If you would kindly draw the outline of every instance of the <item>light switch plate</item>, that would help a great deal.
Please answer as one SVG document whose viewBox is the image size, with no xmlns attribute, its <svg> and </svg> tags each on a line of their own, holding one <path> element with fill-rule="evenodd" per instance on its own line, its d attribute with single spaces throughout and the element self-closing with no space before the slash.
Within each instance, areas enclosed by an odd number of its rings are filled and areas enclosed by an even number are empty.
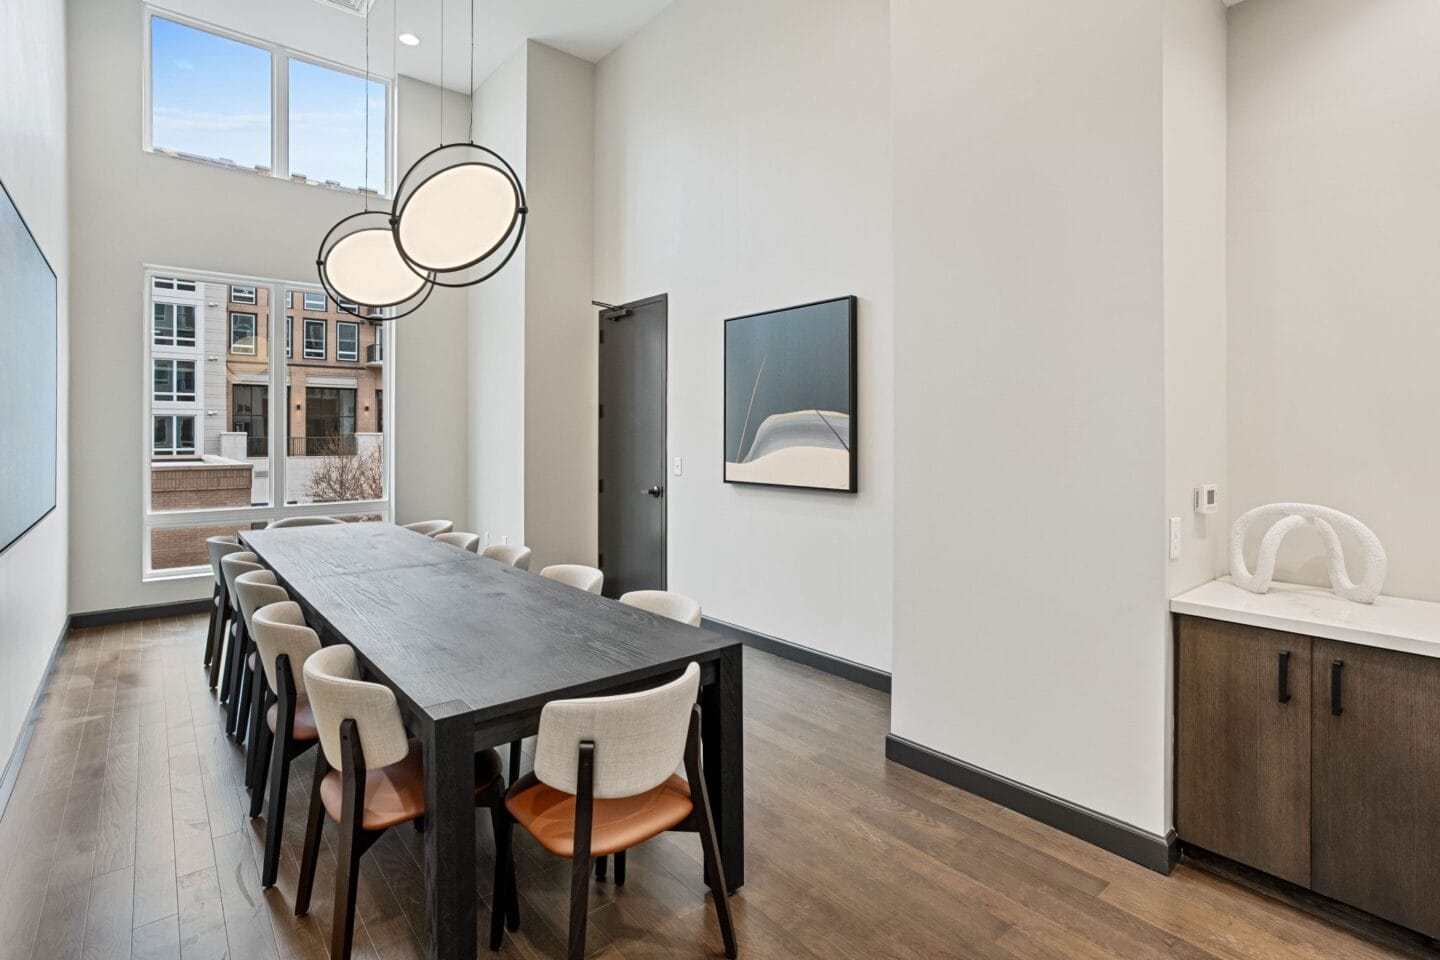
<svg viewBox="0 0 1440 960">
<path fill-rule="evenodd" d="M 673 474 L 678 477 L 683 475 L 683 458 L 679 457 L 673 457 Z"/>
<path fill-rule="evenodd" d="M 1179 560 L 1181 555 L 1182 535 L 1182 523 L 1180 517 L 1171 517 L 1168 522 L 1169 540 L 1169 560 Z"/>
</svg>

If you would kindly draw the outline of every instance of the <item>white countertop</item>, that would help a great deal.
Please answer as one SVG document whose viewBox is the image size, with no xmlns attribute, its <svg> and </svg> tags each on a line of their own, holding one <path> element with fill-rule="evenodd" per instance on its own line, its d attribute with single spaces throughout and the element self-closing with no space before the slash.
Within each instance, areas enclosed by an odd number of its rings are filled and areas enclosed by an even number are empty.
<svg viewBox="0 0 1440 960">
<path fill-rule="evenodd" d="M 1234 585 L 1226 576 L 1179 595 L 1171 600 L 1172 612 L 1440 658 L 1440 603 L 1380 596 L 1374 604 L 1362 604 L 1340 598 L 1326 588 L 1275 582 L 1267 594 L 1256 594 Z"/>
</svg>

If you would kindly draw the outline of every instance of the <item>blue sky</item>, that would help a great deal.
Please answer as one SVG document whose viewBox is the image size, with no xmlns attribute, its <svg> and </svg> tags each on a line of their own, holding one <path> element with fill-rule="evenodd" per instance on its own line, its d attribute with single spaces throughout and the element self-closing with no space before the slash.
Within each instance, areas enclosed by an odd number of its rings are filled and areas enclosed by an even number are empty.
<svg viewBox="0 0 1440 960">
<path fill-rule="evenodd" d="M 156 147 L 233 161 L 244 167 L 270 166 L 271 63 L 269 51 L 154 17 L 152 21 L 152 142 Z M 365 178 L 365 79 L 292 59 L 289 64 L 290 140 L 290 170 L 316 180 L 333 180 L 357 188 Z M 370 81 L 369 184 L 378 191 L 384 188 L 385 130 L 385 89 L 382 83 Z"/>
</svg>

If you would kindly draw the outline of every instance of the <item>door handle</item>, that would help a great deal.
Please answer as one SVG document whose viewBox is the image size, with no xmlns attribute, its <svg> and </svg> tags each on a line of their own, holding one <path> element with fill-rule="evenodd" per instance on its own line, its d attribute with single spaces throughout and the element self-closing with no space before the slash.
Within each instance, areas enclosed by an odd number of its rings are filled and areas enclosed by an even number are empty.
<svg viewBox="0 0 1440 960">
<path fill-rule="evenodd" d="M 1343 713 L 1342 694 L 1342 673 L 1345 662 L 1339 658 L 1332 661 L 1330 673 L 1331 699 L 1330 711 L 1332 716 L 1339 716 Z"/>
<path fill-rule="evenodd" d="M 1289 681 L 1289 664 L 1291 653 L 1287 649 L 1278 653 L 1278 685 L 1277 698 L 1279 703 L 1284 704 L 1290 702 L 1291 696 Z"/>
<path fill-rule="evenodd" d="M 659 498 L 663 495 L 663 487 L 658 485 L 654 485 L 643 491 L 652 497 Z"/>
</svg>

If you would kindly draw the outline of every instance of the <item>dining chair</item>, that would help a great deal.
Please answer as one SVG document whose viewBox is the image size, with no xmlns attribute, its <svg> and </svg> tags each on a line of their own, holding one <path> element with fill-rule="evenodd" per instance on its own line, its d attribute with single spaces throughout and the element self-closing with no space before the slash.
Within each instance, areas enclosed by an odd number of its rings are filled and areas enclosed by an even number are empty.
<svg viewBox="0 0 1440 960">
<path fill-rule="evenodd" d="M 698 628 L 702 621 L 702 608 L 699 602 L 683 594 L 658 590 L 639 590 L 625 593 L 619 599 L 620 603 L 646 610 L 652 613 Z"/>
<path fill-rule="evenodd" d="M 208 631 L 203 664 L 209 671 L 209 689 L 216 690 L 220 669 L 220 655 L 229 618 L 228 592 L 221 565 L 224 556 L 244 550 L 235 535 L 209 537 L 206 542 L 207 553 L 212 569 L 214 584 Z"/>
<path fill-rule="evenodd" d="M 254 613 L 265 606 L 290 600 L 288 592 L 279 585 L 273 572 L 267 569 L 244 572 L 237 576 L 235 582 L 243 622 L 250 640 L 251 651 L 245 657 L 242 678 L 242 693 L 239 710 L 239 721 L 247 732 L 245 736 L 246 762 L 244 782 L 247 789 L 253 787 L 259 752 L 255 748 L 260 731 L 264 704 L 263 687 L 260 683 L 259 655 L 255 647 Z"/>
<path fill-rule="evenodd" d="M 701 766 L 699 666 L 691 662 L 680 678 L 648 691 L 605 697 L 550 702 L 541 709 L 534 769 L 506 792 L 504 816 L 497 834 L 495 901 L 511 905 L 519 899 L 513 878 L 511 832 L 517 822 L 549 853 L 572 860 L 568 958 L 582 960 L 585 954 L 591 858 L 619 853 L 668 831 L 692 831 L 700 834 L 706 876 L 713 896 L 727 957 L 736 958 L 737 950 L 714 822 Z M 499 949 L 504 937 L 498 908 L 492 915 L 491 948 Z M 683 759 L 686 778 L 674 773 Z"/>
<path fill-rule="evenodd" d="M 544 567 L 540 572 L 542 576 L 594 594 L 598 594 L 602 591 L 604 577 L 602 571 L 593 567 L 577 564 L 557 564 Z"/>
<path fill-rule="evenodd" d="M 253 614 L 252 629 L 264 680 L 261 689 L 265 703 L 265 723 L 258 731 L 255 751 L 257 766 L 249 813 L 252 819 L 260 814 L 269 782 L 269 802 L 265 820 L 265 844 L 262 868 L 262 888 L 273 887 L 277 879 L 291 763 L 318 742 L 317 724 L 304 687 L 303 666 L 307 659 L 322 648 L 317 634 L 305 624 L 303 613 L 298 603 L 287 600 L 263 606 Z M 245 574 L 243 580 L 257 574 Z"/>
<path fill-rule="evenodd" d="M 254 553 L 247 551 L 226 554 L 221 563 L 230 605 L 230 627 L 224 653 L 225 659 L 218 698 L 226 705 L 224 724 L 225 733 L 233 738 L 236 736 L 242 667 L 249 652 L 248 633 L 239 606 L 236 578 L 244 573 L 263 569 Z"/>
<path fill-rule="evenodd" d="M 433 539 L 458 547 L 472 553 L 477 553 L 481 537 L 477 534 L 465 532 L 448 532 L 434 535 Z"/>
<path fill-rule="evenodd" d="M 528 572 L 532 554 L 531 549 L 523 545 L 509 544 L 491 544 L 480 551 L 480 555 L 506 564 Z"/>
<path fill-rule="evenodd" d="M 406 529 L 414 531 L 433 538 L 438 534 L 451 532 L 453 528 L 453 522 L 446 520 L 436 520 L 420 521 L 402 525 Z"/>
<path fill-rule="evenodd" d="M 424 775 L 420 742 L 408 738 L 394 694 L 387 686 L 362 681 L 356 656 L 352 647 L 339 643 L 311 654 L 303 666 L 304 685 L 315 720 L 321 748 L 316 764 L 295 906 L 297 917 L 308 912 L 325 818 L 339 825 L 331 960 L 349 960 L 353 940 L 355 901 L 361 856 L 387 829 L 425 816 Z M 473 766 L 475 806 L 489 808 L 497 837 L 504 818 L 504 794 L 500 757 L 493 749 L 476 752 Z M 505 911 L 498 896 L 492 896 L 496 917 L 507 914 L 512 929 L 518 926 L 518 907 Z M 496 874 L 511 883 L 508 869 L 501 869 Z"/>
<path fill-rule="evenodd" d="M 345 521 L 329 516 L 295 516 L 272 521 L 268 524 L 266 529 L 277 529 L 291 527 L 297 527 L 341 524 Z"/>
</svg>

